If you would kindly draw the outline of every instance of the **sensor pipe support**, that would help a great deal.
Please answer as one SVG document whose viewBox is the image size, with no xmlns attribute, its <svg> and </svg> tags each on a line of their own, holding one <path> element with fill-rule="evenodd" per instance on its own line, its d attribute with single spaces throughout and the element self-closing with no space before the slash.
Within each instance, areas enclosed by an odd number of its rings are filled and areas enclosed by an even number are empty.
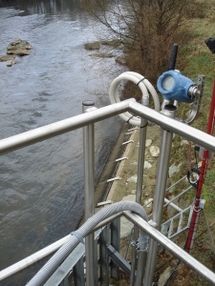
<svg viewBox="0 0 215 286">
<path fill-rule="evenodd" d="M 147 125 L 147 121 L 145 118 L 141 118 L 141 126 L 139 134 L 140 137 L 139 142 L 138 164 L 137 175 L 136 197 L 136 202 L 140 204 L 141 203 L 142 189 L 143 181 L 144 165 L 143 163 L 145 159 L 145 145 L 146 139 Z M 130 286 L 131 286 L 135 285 L 134 281 L 135 281 L 136 258 L 137 252 L 135 248 L 136 247 L 133 247 L 132 252 L 131 275 L 130 273 Z M 146 253 L 144 250 L 144 253 L 140 254 L 139 253 L 139 257 L 138 261 L 141 261 L 140 265 L 142 265 L 142 274 L 143 272 L 143 262 L 146 258 Z M 139 229 L 134 224 L 134 227 L 133 240 L 136 241 L 138 237 L 138 235 Z M 140 282 L 137 282 L 137 286 L 138 284 Z"/>
<path fill-rule="evenodd" d="M 85 221 L 95 213 L 94 202 L 94 176 L 95 178 L 94 171 L 94 123 L 84 126 L 83 129 L 83 144 L 84 166 L 84 203 Z M 90 233 L 86 238 L 85 242 L 86 262 L 86 285 L 88 286 L 92 285 L 96 285 L 97 281 L 96 280 L 97 275 L 96 274 L 93 265 L 97 265 L 95 264 L 94 235 Z M 90 112 L 96 109 L 94 106 L 94 102 L 90 100 L 82 102 L 82 109 L 83 113 Z"/>
<path fill-rule="evenodd" d="M 169 166 L 169 162 L 171 147 L 173 133 L 163 128 L 162 134 L 160 150 L 160 154 L 157 171 L 156 184 L 154 194 L 154 200 L 152 217 L 152 221 L 157 225 L 157 229 L 160 230 L 161 221 L 163 206 L 166 187 L 166 184 Z M 157 243 L 154 239 L 150 238 L 149 243 L 149 247 L 148 251 L 146 268 L 145 273 L 145 279 L 144 286 L 151 286 L 153 282 L 154 271 L 157 251 Z M 166 105 L 164 111 L 162 111 L 166 116 L 174 118 L 175 114 L 176 107 L 173 105 Z"/>
<path fill-rule="evenodd" d="M 109 96 L 111 104 L 115 103 L 120 102 L 120 98 L 119 91 L 118 89 L 120 84 L 123 80 L 127 80 L 131 81 L 139 87 L 142 93 L 142 102 L 144 105 L 148 105 L 149 99 L 149 95 L 148 91 L 149 91 L 153 98 L 155 107 L 155 110 L 160 111 L 160 104 L 158 95 L 156 91 L 149 81 L 146 78 L 139 74 L 135 72 L 132 72 L 128 71 L 130 72 L 125 72 L 120 75 L 116 78 L 113 81 L 110 86 L 109 92 Z M 119 115 L 123 120 L 133 125 L 141 127 L 141 119 L 128 112 L 126 112 Z"/>
</svg>

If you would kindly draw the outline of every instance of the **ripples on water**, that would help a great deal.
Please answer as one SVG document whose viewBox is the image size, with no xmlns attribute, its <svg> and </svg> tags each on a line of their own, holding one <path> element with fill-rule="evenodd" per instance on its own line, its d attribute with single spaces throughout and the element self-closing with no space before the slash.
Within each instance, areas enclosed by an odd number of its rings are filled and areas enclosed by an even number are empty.
<svg viewBox="0 0 215 286">
<path fill-rule="evenodd" d="M 16 134 L 81 113 L 81 104 L 83 100 L 90 99 L 94 100 L 97 107 L 109 104 L 108 93 L 109 84 L 120 71 L 113 59 L 99 61 L 89 56 L 89 52 L 83 49 L 83 44 L 97 39 L 95 32 L 104 34 L 104 28 L 100 26 L 73 6 L 73 10 L 58 11 L 54 14 L 42 12 L 36 14 L 33 8 L 23 6 L 29 1 L 20 1 L 20 7 L 0 7 L 0 55 L 5 54 L 7 45 L 16 38 L 20 38 L 29 42 L 33 48 L 29 56 L 17 58 L 17 64 L 8 69 L 5 63 L 0 63 L 1 117 L 0 137 L 4 138 Z M 47 245 L 72 231 L 77 224 L 83 210 L 83 178 L 82 130 L 78 130 L 71 133 L 59 136 L 48 140 L 2 156 L 0 166 L 0 258 L 0 270 L 13 263 Z M 116 139 L 122 122 L 116 117 L 96 124 L 96 172 L 98 176 Z M 104 73 L 106 66 L 110 70 L 113 66 L 115 71 L 111 74 Z M 51 3 L 56 1 L 47 1 Z"/>
</svg>

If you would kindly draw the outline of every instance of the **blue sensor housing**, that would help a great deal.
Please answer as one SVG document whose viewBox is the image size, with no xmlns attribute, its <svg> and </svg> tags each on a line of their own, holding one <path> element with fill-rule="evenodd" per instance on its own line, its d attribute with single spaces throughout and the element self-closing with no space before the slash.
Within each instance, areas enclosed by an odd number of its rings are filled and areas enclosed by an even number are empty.
<svg viewBox="0 0 215 286">
<path fill-rule="evenodd" d="M 175 100 L 179 102 L 184 102 L 191 103 L 194 101 L 189 95 L 189 88 L 194 85 L 194 82 L 190 79 L 182 75 L 179 71 L 173 70 L 169 70 L 165 72 L 158 78 L 157 85 L 157 87 L 159 91 L 162 95 L 164 99 L 171 100 Z"/>
</svg>

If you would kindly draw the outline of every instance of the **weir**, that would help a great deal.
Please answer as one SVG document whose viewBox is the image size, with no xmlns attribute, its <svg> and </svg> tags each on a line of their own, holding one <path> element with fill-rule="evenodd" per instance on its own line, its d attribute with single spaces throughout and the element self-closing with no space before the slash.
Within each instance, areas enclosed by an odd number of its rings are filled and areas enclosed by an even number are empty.
<svg viewBox="0 0 215 286">
<path fill-rule="evenodd" d="M 33 265 L 45 257 L 52 256 L 26 285 L 30 286 L 47 285 L 72 285 L 76 286 L 111 285 L 111 279 L 120 280 L 120 272 L 126 274 L 129 278 L 129 285 L 141 286 L 139 285 L 149 286 L 153 284 L 156 256 L 159 246 L 167 250 L 175 257 L 186 264 L 212 285 L 215 285 L 215 274 L 209 269 L 189 254 L 191 249 L 190 245 L 185 251 L 172 241 L 173 237 L 190 228 L 191 221 L 196 228 L 198 220 L 193 221 L 193 213 L 198 212 L 204 207 L 204 203 L 199 196 L 198 203 L 184 210 L 180 208 L 171 200 L 165 199 L 165 192 L 167 188 L 167 177 L 173 133 L 178 134 L 183 138 L 192 142 L 211 153 L 215 152 L 215 138 L 210 134 L 199 130 L 188 125 L 197 115 L 202 94 L 204 77 L 200 75 L 196 85 L 178 72 L 174 70 L 174 59 L 177 47 L 173 46 L 173 58 L 170 62 L 169 71 L 164 73 L 158 80 L 158 89 L 164 93 L 164 101 L 161 109 L 156 91 L 145 78 L 135 72 L 127 72 L 122 74 L 114 80 L 110 88 L 110 98 L 112 104 L 98 109 L 91 100 L 83 102 L 83 113 L 79 115 L 0 140 L 0 155 L 9 152 L 83 127 L 84 183 L 85 204 L 84 202 L 85 222 L 81 227 L 54 243 L 9 267 L 0 271 L 0 281 L 4 281 L 13 275 Z M 136 196 L 136 202 L 127 202 L 121 201 L 114 203 L 110 201 L 100 203 L 98 212 L 95 208 L 94 195 L 95 188 L 94 163 L 94 123 L 116 115 L 120 115 L 124 120 L 139 128 L 139 149 L 137 175 Z M 141 197 L 143 193 L 144 156 L 145 152 L 146 132 L 148 123 L 158 125 L 161 129 L 161 137 L 159 161 L 157 166 L 152 213 L 150 218 L 141 204 Z M 120 252 L 120 221 L 123 216 L 132 222 L 134 226 L 132 230 L 132 258 L 129 263 Z M 117 88 L 122 80 L 132 80 L 142 91 L 142 104 L 131 99 L 120 101 Z M 193 101 L 193 107 L 187 119 L 182 121 L 174 117 L 179 100 L 189 103 Z M 165 222 L 162 221 L 164 203 L 173 207 L 179 213 Z M 149 108 L 149 94 L 153 97 L 155 110 Z M 183 217 L 189 213 L 186 225 L 182 224 Z M 192 180 L 192 187 L 199 187 L 198 177 L 194 183 Z M 173 234 L 173 224 L 177 220 L 178 226 Z M 118 177 L 110 178 L 109 183 L 121 179 Z M 188 234 L 192 244 L 195 233 Z M 184 83 L 178 86 L 174 81 Z M 212 107 L 214 116 L 215 102 Z M 121 191 L 115 187 L 115 192 Z M 205 155 L 204 160 L 210 159 Z M 212 97 L 215 98 L 215 89 Z M 123 156 L 120 161 L 126 160 Z M 212 115 L 212 126 L 214 118 Z M 130 144 L 128 140 L 125 145 Z"/>
</svg>

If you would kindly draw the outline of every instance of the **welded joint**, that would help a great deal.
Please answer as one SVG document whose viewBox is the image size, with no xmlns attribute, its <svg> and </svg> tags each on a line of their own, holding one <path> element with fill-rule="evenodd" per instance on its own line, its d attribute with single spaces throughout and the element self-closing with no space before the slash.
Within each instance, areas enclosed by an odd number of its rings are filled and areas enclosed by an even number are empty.
<svg viewBox="0 0 215 286">
<path fill-rule="evenodd" d="M 157 228 L 158 224 L 154 221 L 153 220 L 149 220 L 148 223 L 148 224 L 154 228 Z"/>
</svg>

